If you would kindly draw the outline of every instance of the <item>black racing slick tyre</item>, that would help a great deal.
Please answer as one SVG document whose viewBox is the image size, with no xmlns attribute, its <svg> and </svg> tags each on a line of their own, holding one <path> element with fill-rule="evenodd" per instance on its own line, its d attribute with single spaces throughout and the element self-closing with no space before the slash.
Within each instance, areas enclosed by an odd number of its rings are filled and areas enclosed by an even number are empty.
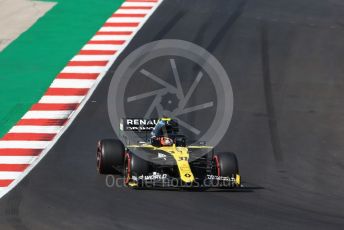
<svg viewBox="0 0 344 230">
<path fill-rule="evenodd" d="M 238 160 L 235 154 L 230 152 L 222 152 L 224 153 L 219 153 L 215 154 L 213 159 L 214 165 L 214 174 L 218 176 L 227 177 L 231 177 L 236 175 L 239 174 Z"/>
<path fill-rule="evenodd" d="M 149 163 L 143 159 L 136 155 L 130 152 L 126 152 L 125 155 L 124 165 L 123 170 L 124 168 L 123 172 L 125 179 L 125 184 L 127 184 L 127 185 L 132 181 L 133 177 L 133 176 L 138 177 L 142 175 L 147 175 L 149 172 Z"/>
<path fill-rule="evenodd" d="M 103 139 L 105 140 L 101 140 L 98 142 L 97 151 L 97 169 L 100 174 L 120 174 L 121 172 L 122 171 L 118 169 L 123 167 L 125 148 L 121 141 L 113 139 Z"/>
</svg>

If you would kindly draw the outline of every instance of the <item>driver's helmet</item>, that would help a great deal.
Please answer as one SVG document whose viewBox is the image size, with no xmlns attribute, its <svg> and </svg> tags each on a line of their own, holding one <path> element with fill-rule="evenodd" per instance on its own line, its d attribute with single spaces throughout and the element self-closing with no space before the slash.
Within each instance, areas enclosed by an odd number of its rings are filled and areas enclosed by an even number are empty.
<svg viewBox="0 0 344 230">
<path fill-rule="evenodd" d="M 168 137 L 158 137 L 160 142 L 160 145 L 163 146 L 172 146 L 173 144 L 173 139 L 172 139 Z"/>
<path fill-rule="evenodd" d="M 163 118 L 158 121 L 158 122 L 151 133 L 151 139 L 155 141 L 159 141 L 161 146 L 169 146 L 173 145 L 173 139 L 176 134 L 177 134 L 178 130 L 178 123 L 170 118 Z"/>
</svg>

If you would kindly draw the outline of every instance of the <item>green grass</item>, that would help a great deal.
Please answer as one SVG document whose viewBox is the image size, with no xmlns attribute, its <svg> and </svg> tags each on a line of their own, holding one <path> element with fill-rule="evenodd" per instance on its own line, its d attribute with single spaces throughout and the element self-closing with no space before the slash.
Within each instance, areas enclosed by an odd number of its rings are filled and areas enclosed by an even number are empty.
<svg viewBox="0 0 344 230">
<path fill-rule="evenodd" d="M 6 133 L 34 103 L 38 101 L 55 77 L 67 63 L 96 32 L 110 15 L 120 6 L 123 0 L 56 0 L 57 4 L 31 27 L 9 46 L 5 50 L 0 53 L 0 80 L 1 84 L 0 99 L 1 110 L 0 111 L 0 136 Z"/>
</svg>

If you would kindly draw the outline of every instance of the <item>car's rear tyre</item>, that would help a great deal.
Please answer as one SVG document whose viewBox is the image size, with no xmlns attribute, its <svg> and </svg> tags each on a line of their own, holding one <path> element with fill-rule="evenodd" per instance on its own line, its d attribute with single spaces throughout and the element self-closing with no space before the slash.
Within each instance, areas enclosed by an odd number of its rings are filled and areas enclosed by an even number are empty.
<svg viewBox="0 0 344 230">
<path fill-rule="evenodd" d="M 218 176 L 225 177 L 235 177 L 239 172 L 238 162 L 237 158 L 235 154 L 230 152 L 222 152 L 224 153 L 219 153 L 215 154 L 213 160 L 214 164 L 213 173 Z"/>
<path fill-rule="evenodd" d="M 103 139 L 105 140 L 101 140 L 98 142 L 97 151 L 97 169 L 100 174 L 120 174 L 121 172 L 122 171 L 118 169 L 123 167 L 125 148 L 121 141 L 113 139 Z"/>
<path fill-rule="evenodd" d="M 149 172 L 149 163 L 143 159 L 133 153 L 129 152 L 126 152 L 125 155 L 124 163 L 123 172 L 125 179 L 125 184 L 129 184 L 130 181 L 131 183 L 133 176 L 134 176 L 138 177 L 142 175 L 147 175 Z M 140 186 L 140 184 L 137 184 L 137 186 Z"/>
</svg>

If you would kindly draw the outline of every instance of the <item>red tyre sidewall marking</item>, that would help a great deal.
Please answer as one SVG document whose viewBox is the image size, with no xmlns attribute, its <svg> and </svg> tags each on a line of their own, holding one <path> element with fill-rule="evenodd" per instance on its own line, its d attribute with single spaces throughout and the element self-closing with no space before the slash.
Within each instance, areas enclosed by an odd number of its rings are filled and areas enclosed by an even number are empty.
<svg viewBox="0 0 344 230">
<path fill-rule="evenodd" d="M 97 170 L 100 174 L 101 173 L 102 157 L 102 152 L 101 143 L 102 142 L 98 141 L 97 150 L 97 157 L 96 155 L 97 159 Z"/>
<path fill-rule="evenodd" d="M 125 157 L 127 165 L 127 171 L 125 177 L 125 184 L 128 184 L 130 180 L 131 174 L 131 158 L 129 153 L 127 151 L 125 154 Z"/>
<path fill-rule="evenodd" d="M 219 158 L 216 154 L 213 158 L 214 162 L 215 160 L 217 172 L 217 176 L 221 176 L 220 169 Z"/>
</svg>

